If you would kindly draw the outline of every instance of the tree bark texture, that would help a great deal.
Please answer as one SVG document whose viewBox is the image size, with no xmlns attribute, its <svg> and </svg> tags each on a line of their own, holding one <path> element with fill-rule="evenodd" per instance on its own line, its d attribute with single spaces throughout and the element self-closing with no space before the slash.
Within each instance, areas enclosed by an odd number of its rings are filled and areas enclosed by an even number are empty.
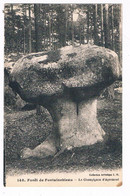
<svg viewBox="0 0 130 196">
<path fill-rule="evenodd" d="M 31 31 L 32 27 L 31 26 L 31 10 L 30 3 L 28 8 L 29 12 L 29 53 L 33 52 L 32 51 L 32 46 L 31 35 Z"/>
<path fill-rule="evenodd" d="M 119 60 L 122 65 L 122 5 L 120 5 L 120 10 L 119 8 L 120 13 L 119 24 Z"/>
<path fill-rule="evenodd" d="M 101 4 L 101 45 L 104 46 L 104 38 L 103 35 L 104 37 L 103 32 L 104 32 L 103 27 L 103 4 Z"/>
<path fill-rule="evenodd" d="M 36 47 L 35 45 L 36 52 L 38 52 L 42 51 L 42 36 L 41 27 L 40 12 L 40 4 L 34 4 L 34 8 L 35 22 L 35 33 Z"/>
<path fill-rule="evenodd" d="M 87 44 L 89 41 L 89 37 L 90 39 L 89 32 L 90 34 L 89 29 L 89 25 L 90 27 L 89 20 L 89 4 L 87 7 Z"/>
<path fill-rule="evenodd" d="M 109 8 L 108 4 L 105 4 L 105 10 L 104 23 L 104 29 L 105 43 L 105 47 L 108 48 L 110 47 L 110 40 L 109 27 L 109 15 L 108 8 Z"/>
<path fill-rule="evenodd" d="M 95 4 L 94 7 L 94 42 L 97 46 L 99 41 L 98 39 L 98 35 L 97 22 L 97 4 Z"/>
</svg>

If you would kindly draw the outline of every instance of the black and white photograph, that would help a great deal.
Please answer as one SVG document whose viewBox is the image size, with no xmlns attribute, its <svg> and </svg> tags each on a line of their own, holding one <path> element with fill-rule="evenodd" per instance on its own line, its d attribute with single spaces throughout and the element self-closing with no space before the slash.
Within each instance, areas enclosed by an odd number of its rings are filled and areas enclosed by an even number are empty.
<svg viewBox="0 0 130 196">
<path fill-rule="evenodd" d="M 4 6 L 4 187 L 33 187 L 60 186 L 64 187 L 68 186 L 93 187 L 118 187 L 122 186 L 122 4 L 108 3 L 91 3 L 83 4 L 73 4 L 16 3 L 5 3 Z"/>
</svg>

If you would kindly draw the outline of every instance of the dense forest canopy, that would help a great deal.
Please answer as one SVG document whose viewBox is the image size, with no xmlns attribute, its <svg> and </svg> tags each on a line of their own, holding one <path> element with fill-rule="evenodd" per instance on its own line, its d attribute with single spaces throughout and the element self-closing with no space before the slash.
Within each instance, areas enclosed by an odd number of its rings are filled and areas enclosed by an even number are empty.
<svg viewBox="0 0 130 196">
<path fill-rule="evenodd" d="M 4 8 L 5 18 L 5 54 L 14 53 L 23 53 L 23 54 L 48 50 L 56 49 L 60 47 L 68 45 L 83 44 L 94 44 L 112 49 L 119 55 L 119 59 L 121 60 L 121 42 L 122 44 L 121 35 L 121 4 L 5 4 L 5 10 Z"/>
</svg>

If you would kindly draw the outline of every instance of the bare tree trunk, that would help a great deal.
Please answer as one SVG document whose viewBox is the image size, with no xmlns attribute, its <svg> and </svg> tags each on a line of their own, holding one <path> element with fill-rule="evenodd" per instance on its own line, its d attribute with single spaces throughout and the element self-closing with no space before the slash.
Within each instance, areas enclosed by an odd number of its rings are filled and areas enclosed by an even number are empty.
<svg viewBox="0 0 130 196">
<path fill-rule="evenodd" d="M 44 18 L 43 22 L 44 28 L 44 51 L 46 48 L 46 20 L 45 15 L 44 13 Z"/>
<path fill-rule="evenodd" d="M 65 10 L 65 46 L 66 44 L 67 38 L 67 34 L 68 20 L 68 5 L 66 5 Z"/>
<path fill-rule="evenodd" d="M 109 16 L 108 7 L 109 9 L 108 4 L 105 4 L 105 15 L 104 28 L 105 44 L 105 47 L 108 48 L 110 47 L 110 40 L 109 27 L 109 20 L 108 22 L 109 18 Z"/>
<path fill-rule="evenodd" d="M 54 33 L 53 20 L 53 10 L 51 10 L 51 35 L 52 33 L 51 37 L 51 41 L 52 49 L 54 49 Z"/>
<path fill-rule="evenodd" d="M 103 28 L 103 4 L 101 4 L 101 45 L 104 46 L 103 32 L 104 31 Z"/>
<path fill-rule="evenodd" d="M 34 8 L 35 22 L 35 33 L 36 45 L 35 49 L 36 47 L 36 52 L 42 51 L 42 34 L 41 27 L 40 12 L 40 4 L 34 4 Z"/>
<path fill-rule="evenodd" d="M 71 29 L 72 41 L 72 45 L 74 45 L 74 29 L 73 16 L 73 11 L 71 7 Z"/>
<path fill-rule="evenodd" d="M 14 17 L 14 13 L 13 4 L 11 4 L 11 8 L 12 20 L 12 34 L 11 45 L 11 49 L 13 49 L 12 53 L 14 51 L 15 47 L 15 43 L 14 39 L 15 35 L 15 27 L 14 20 L 15 22 Z"/>
<path fill-rule="evenodd" d="M 23 18 L 24 22 L 23 27 L 23 37 L 24 35 L 23 40 L 23 52 L 25 55 L 26 51 L 26 36 L 25 32 L 26 24 L 26 18 L 25 20 L 26 16 L 26 4 L 23 4 Z"/>
<path fill-rule="evenodd" d="M 119 25 L 119 60 L 121 64 L 122 62 L 122 5 L 120 5 L 120 9 L 118 10 L 120 10 L 120 14 Z"/>
<path fill-rule="evenodd" d="M 30 3 L 28 8 L 29 10 L 29 53 L 33 52 L 32 51 L 32 47 L 31 36 L 31 12 Z"/>
<path fill-rule="evenodd" d="M 94 44 L 98 45 L 98 36 L 97 23 L 97 4 L 95 4 L 94 7 Z"/>
<path fill-rule="evenodd" d="M 49 37 L 49 46 L 51 49 L 51 21 L 50 12 L 49 15 L 48 25 Z"/>
<path fill-rule="evenodd" d="M 110 8 L 112 9 L 111 12 L 111 19 L 112 33 L 112 50 L 116 50 L 114 48 L 114 34 L 113 29 L 114 31 L 114 25 L 113 21 L 114 17 L 113 12 L 113 6 Z"/>
<path fill-rule="evenodd" d="M 43 30 L 43 41 L 44 45 L 43 43 L 43 49 L 46 50 L 46 36 L 47 38 L 46 31 L 46 6 L 47 5 L 43 4 L 42 3 L 41 8 L 42 13 L 41 15 Z"/>
<path fill-rule="evenodd" d="M 87 44 L 89 41 L 89 6 L 88 4 L 87 15 Z"/>
</svg>

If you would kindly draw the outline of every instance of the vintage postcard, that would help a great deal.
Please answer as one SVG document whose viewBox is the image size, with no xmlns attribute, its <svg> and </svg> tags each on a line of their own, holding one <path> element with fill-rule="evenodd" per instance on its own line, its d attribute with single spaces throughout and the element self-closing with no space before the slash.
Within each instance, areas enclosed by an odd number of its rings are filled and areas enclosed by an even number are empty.
<svg viewBox="0 0 130 196">
<path fill-rule="evenodd" d="M 49 186 L 56 187 L 117 187 L 122 185 L 122 4 L 44 4 L 6 3 L 4 6 L 4 38 L 5 42 L 4 49 L 4 186 L 9 187 L 45 187 Z"/>
</svg>

